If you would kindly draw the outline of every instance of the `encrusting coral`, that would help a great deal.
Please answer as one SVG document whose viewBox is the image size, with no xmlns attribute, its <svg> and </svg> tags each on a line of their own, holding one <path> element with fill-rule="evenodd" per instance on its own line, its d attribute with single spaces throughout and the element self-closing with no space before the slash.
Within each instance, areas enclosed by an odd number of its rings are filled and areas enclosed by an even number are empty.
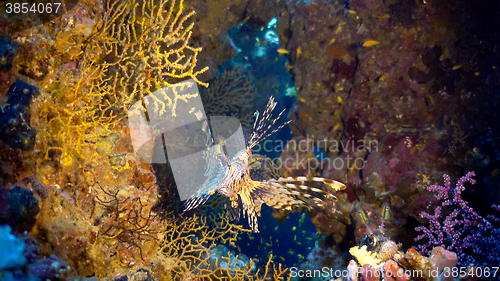
<svg viewBox="0 0 500 281">
<path fill-rule="evenodd" d="M 30 106 L 31 100 L 39 94 L 39 89 L 36 87 L 18 79 L 10 88 L 7 94 L 7 99 L 4 105 L 0 105 L 1 114 L 0 112 L 0 139 L 8 143 L 11 148 L 18 148 L 25 151 L 33 150 L 35 143 L 36 130 L 31 125 L 31 113 Z"/>
</svg>

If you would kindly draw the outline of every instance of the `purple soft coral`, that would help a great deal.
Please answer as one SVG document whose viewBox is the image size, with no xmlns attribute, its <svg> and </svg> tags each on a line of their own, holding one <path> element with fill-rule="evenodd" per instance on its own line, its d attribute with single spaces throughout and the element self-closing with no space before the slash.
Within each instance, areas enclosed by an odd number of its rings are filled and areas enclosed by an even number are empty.
<svg viewBox="0 0 500 281">
<path fill-rule="evenodd" d="M 459 180 L 454 188 L 451 187 L 451 181 L 448 175 L 443 175 L 444 181 L 444 186 L 433 185 L 426 188 L 430 191 L 438 191 L 437 199 L 445 199 L 441 206 L 436 207 L 434 215 L 424 212 L 419 213 L 421 217 L 429 219 L 430 227 L 420 226 L 415 229 L 424 233 L 415 238 L 415 242 L 425 238 L 429 239 L 426 243 L 416 248 L 423 254 L 428 254 L 430 249 L 436 246 L 442 246 L 448 250 L 457 252 L 461 264 L 469 263 L 473 263 L 477 265 L 485 265 L 484 259 L 489 256 L 489 261 L 498 260 L 498 254 L 494 256 L 484 254 L 489 250 L 491 254 L 492 248 L 488 248 L 496 244 L 500 239 L 500 230 L 493 227 L 492 223 L 475 212 L 472 208 L 468 206 L 468 202 L 461 198 L 461 194 L 465 189 L 464 183 L 469 182 L 474 185 L 477 182 L 473 179 L 475 172 L 469 172 Z M 446 206 L 455 207 L 455 209 L 442 220 L 441 216 L 442 207 Z M 498 217 L 488 216 L 491 220 L 498 221 Z M 498 206 L 493 205 L 493 209 L 499 210 Z M 467 248 L 473 250 L 466 253 Z M 468 255 L 469 252 L 474 254 Z"/>
</svg>

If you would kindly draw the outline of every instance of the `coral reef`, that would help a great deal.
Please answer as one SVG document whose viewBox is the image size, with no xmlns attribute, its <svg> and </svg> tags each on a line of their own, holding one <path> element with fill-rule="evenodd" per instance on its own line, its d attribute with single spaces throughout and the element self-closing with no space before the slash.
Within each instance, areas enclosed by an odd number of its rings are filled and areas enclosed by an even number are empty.
<svg viewBox="0 0 500 281">
<path fill-rule="evenodd" d="M 305 173 L 343 180 L 348 188 L 339 196 L 338 213 L 322 208 L 309 213 L 321 234 L 332 237 L 330 247 L 337 243 L 351 245 L 365 235 L 365 229 L 352 219 L 355 204 L 361 205 L 369 214 L 374 212 L 387 200 L 394 211 L 394 220 L 386 229 L 394 238 L 408 246 L 413 245 L 413 231 L 401 226 L 425 222 L 417 214 L 438 202 L 425 188 L 445 173 L 456 174 L 461 172 L 457 167 L 477 166 L 492 173 L 495 168 L 490 157 L 498 154 L 489 144 L 496 143 L 494 133 L 485 134 L 495 126 L 486 120 L 496 120 L 495 110 L 482 111 L 479 103 L 495 107 L 487 98 L 498 91 L 498 81 L 488 68 L 497 67 L 488 59 L 477 61 L 469 50 L 473 48 L 485 56 L 491 55 L 499 57 L 492 41 L 482 46 L 473 34 L 477 23 L 486 31 L 498 26 L 498 21 L 483 22 L 474 16 L 474 25 L 465 19 L 472 13 L 479 16 L 485 8 L 498 12 L 498 6 L 492 3 L 472 5 L 466 1 L 449 2 L 435 1 L 420 5 L 409 1 L 354 1 L 336 2 L 317 0 L 313 1 L 281 1 L 276 4 L 277 20 L 276 31 L 287 62 L 287 69 L 295 84 L 296 100 L 291 116 L 294 120 L 290 124 L 294 138 L 313 145 L 301 151 L 298 158 L 289 152 L 282 152 L 282 160 L 297 164 L 283 172 L 290 175 L 301 169 L 300 163 L 311 163 Z M 481 122 L 472 119 L 470 114 L 481 115 Z M 477 64 L 474 71 L 469 67 L 470 63 Z M 481 147 L 488 147 L 489 157 Z M 459 26 L 455 22 L 468 23 Z M 317 147 L 322 153 L 315 153 Z"/>
<path fill-rule="evenodd" d="M 1 105 L 0 124 L 0 132 L 1 130 L 0 138 L 13 148 L 18 148 L 25 151 L 34 149 L 35 144 L 36 130 L 31 125 L 31 113 L 30 106 L 31 100 L 39 94 L 39 89 L 21 80 L 17 80 L 10 88 L 7 94 L 5 103 Z"/>
<path fill-rule="evenodd" d="M 161 245 L 162 253 L 169 257 L 171 263 L 173 263 L 171 270 L 174 276 L 184 276 L 187 274 L 197 278 L 211 278 L 209 279 L 224 277 L 233 280 L 260 280 L 271 274 L 275 280 L 282 280 L 287 269 L 282 269 L 280 264 L 276 269 L 272 264 L 272 257 L 270 257 L 268 262 L 263 271 L 259 270 L 254 274 L 254 262 L 237 256 L 233 256 L 226 248 L 219 247 L 215 242 L 216 241 L 233 245 L 237 238 L 237 235 L 242 232 L 249 232 L 251 231 L 240 226 L 231 224 L 223 215 L 203 217 L 194 216 L 186 217 L 171 221 L 163 234 L 164 238 Z M 215 229 L 209 226 L 215 224 Z"/>
<path fill-rule="evenodd" d="M 196 1 L 189 1 L 188 7 L 196 11 L 195 21 L 197 22 L 193 29 L 193 38 L 197 46 L 203 46 L 203 51 L 200 55 L 200 64 L 209 66 L 210 70 L 206 74 L 206 81 L 215 76 L 219 66 L 232 59 L 239 53 L 239 49 L 235 45 L 232 39 L 228 36 L 228 32 L 240 24 L 245 23 L 254 28 L 260 28 L 266 25 L 275 15 L 275 1 L 251 0 L 228 0 L 218 1 L 214 0 L 206 1 Z"/>
<path fill-rule="evenodd" d="M 0 36 L 0 71 L 5 72 L 9 72 L 12 68 L 12 64 L 13 58 L 17 55 L 18 49 L 18 45 L 17 45 L 13 43 L 12 38 L 5 36 Z"/>
<path fill-rule="evenodd" d="M 17 227 L 17 220 L 35 240 L 25 243 L 32 253 L 27 253 L 28 265 L 5 273 L 2 277 L 13 277 L 37 275 L 45 279 L 88 277 L 100 278 L 168 280 L 175 278 L 191 278 L 230 277 L 242 280 L 262 280 L 271 276 L 279 281 L 287 271 L 271 261 L 258 270 L 244 265 L 253 261 L 231 258 L 227 261 L 238 261 L 227 267 L 220 258 L 218 264 L 210 261 L 217 245 L 234 241 L 239 233 L 249 231 L 240 226 L 231 224 L 223 217 L 211 218 L 192 216 L 179 217 L 175 214 L 162 212 L 157 182 L 150 165 L 140 162 L 133 153 L 129 130 L 123 121 L 130 106 L 166 86 L 170 86 L 186 78 L 192 78 L 201 85 L 207 85 L 198 78 L 208 68 L 198 67 L 198 58 L 201 48 L 193 39 L 195 15 L 190 3 L 179 1 L 102 1 L 85 0 L 77 3 L 74 8 L 49 24 L 39 25 L 36 16 L 30 29 L 20 29 L 4 18 L 0 20 L 9 24 L 4 31 L 11 37 L 2 37 L 2 53 L 5 59 L 0 78 L 12 85 L 14 75 L 22 75 L 32 84 L 40 88 L 41 94 L 32 102 L 33 114 L 25 122 L 38 129 L 37 139 L 33 138 L 27 153 L 3 146 L 2 161 L 13 163 L 2 168 L 2 182 L 19 183 L 23 179 L 24 187 L 2 188 L 2 212 L 5 222 Z M 175 116 L 177 103 L 196 96 L 179 96 L 174 93 L 163 102 L 153 100 L 158 109 L 168 115 Z M 11 105 L 30 113 L 29 100 L 24 98 L 19 102 L 13 100 L 1 108 L 8 110 Z M 245 87 L 251 85 L 239 78 L 236 83 Z M 246 108 L 250 103 L 239 103 Z"/>
<path fill-rule="evenodd" d="M 1 217 L 1 222 L 6 223 L 10 225 L 18 225 L 25 224 L 23 225 L 31 224 L 32 226 L 34 220 L 40 209 L 38 200 L 34 196 L 33 192 L 29 190 L 20 187 L 20 186 L 16 186 L 8 191 L 8 202 L 3 201 L 4 211 Z M 2 188 L 2 193 L 5 194 L 6 190 L 5 188 Z"/>
<path fill-rule="evenodd" d="M 403 29 L 392 28 L 388 20 L 375 18 L 372 14 L 391 16 L 385 4 L 350 0 L 347 7 L 342 3 L 334 3 L 327 1 L 292 1 L 287 3 L 278 3 L 277 33 L 280 38 L 280 45 L 286 48 L 288 63 L 294 67 L 288 70 L 294 80 L 297 98 L 293 113 L 292 134 L 308 143 L 313 143 L 305 160 L 310 163 L 308 173 L 329 178 L 343 179 L 347 186 L 345 195 L 338 197 L 347 212 L 333 216 L 326 211 L 319 211 L 313 219 L 320 231 L 326 235 L 345 232 L 345 226 L 353 223 L 348 216 L 353 208 L 353 203 L 360 203 L 371 211 L 379 207 L 383 200 L 390 199 L 397 223 L 403 223 L 425 207 L 430 197 L 422 186 L 422 175 L 432 180 L 448 160 L 440 155 L 443 148 L 441 143 L 447 130 L 430 128 L 430 124 L 437 121 L 443 115 L 419 102 L 428 95 L 428 89 L 404 78 L 410 67 L 426 52 L 416 42 L 401 39 L 414 33 L 413 26 Z M 425 19 L 418 24 L 421 29 L 433 29 Z M 404 112 L 394 112 L 399 107 L 409 108 Z M 284 173 L 291 173 L 300 166 L 296 165 Z M 391 69 L 398 69 L 398 75 L 391 75 Z M 321 159 L 318 166 L 314 163 L 318 155 Z M 359 239 L 365 234 L 357 232 L 355 236 Z M 343 221 L 344 226 L 338 226 L 337 220 Z M 363 44 L 370 40 L 379 44 Z M 290 156 L 282 154 L 283 162 Z M 451 41 L 449 34 L 442 39 Z M 321 153 L 315 153 L 314 147 L 318 148 Z M 305 157 L 298 157 L 297 164 Z M 380 30 L 391 29 L 389 33 Z M 331 227 L 340 228 L 334 231 Z"/>
<path fill-rule="evenodd" d="M 464 266 L 471 264 L 484 267 L 493 266 L 497 265 L 500 260 L 499 252 L 500 229 L 493 226 L 495 222 L 500 221 L 498 217 L 489 214 L 490 221 L 476 213 L 461 196 L 465 188 L 465 182 L 475 184 L 475 172 L 470 172 L 459 179 L 455 187 L 451 187 L 451 179 L 447 174 L 443 175 L 444 181 L 444 186 L 432 185 L 427 188 L 430 191 L 438 192 L 437 199 L 443 199 L 442 205 L 435 208 L 434 215 L 421 211 L 420 216 L 429 220 L 430 227 L 420 226 L 415 229 L 424 233 L 415 238 L 416 241 L 424 240 L 427 243 L 418 245 L 417 249 L 424 254 L 430 253 L 430 247 L 444 247 L 445 249 L 455 251 L 458 256 L 459 264 Z M 453 210 L 444 217 L 441 212 L 443 208 Z M 493 205 L 492 207 L 499 212 L 499 206 Z"/>
<path fill-rule="evenodd" d="M 40 245 L 33 238 L 18 234 L 14 235 L 10 233 L 11 229 L 8 225 L 0 226 L 0 239 L 2 243 L 0 265 L 0 279 L 5 280 L 61 280 L 65 278 L 69 272 L 70 268 L 66 263 L 54 255 L 44 259 L 40 254 Z"/>
<path fill-rule="evenodd" d="M 230 69 L 226 69 L 217 75 L 214 79 L 210 81 L 210 88 L 201 88 L 200 93 L 203 103 L 206 116 L 232 116 L 238 118 L 245 129 L 250 130 L 253 124 L 254 111 L 253 110 L 253 101 L 256 95 L 255 87 L 253 83 L 249 78 L 245 66 L 241 65 L 236 65 Z"/>
<path fill-rule="evenodd" d="M 29 275 L 42 279 L 52 279 L 56 278 L 59 279 L 63 279 L 66 273 L 71 268 L 67 264 L 56 256 L 52 254 L 49 258 L 38 260 L 29 266 L 28 272 L 28 276 Z"/>
<path fill-rule="evenodd" d="M 202 264 L 197 266 L 202 271 L 208 269 L 214 271 L 214 275 L 220 277 L 224 277 L 236 278 L 236 275 L 240 272 L 245 272 L 245 274 L 255 274 L 256 270 L 256 266 L 254 264 L 246 255 L 242 254 L 237 255 L 231 252 L 228 248 L 223 245 L 218 245 L 211 250 L 207 252 L 202 254 L 201 259 L 206 261 Z M 192 273 L 198 274 L 200 270 L 197 270 Z"/>
<path fill-rule="evenodd" d="M 3 13 L 0 17 L 0 204 L 0 237 L 11 244 L 1 243 L 0 280 L 71 279 L 106 280 L 283 280 L 288 273 L 276 260 L 304 270 L 326 266 L 339 269 L 347 265 L 351 280 L 379 280 L 367 272 L 382 272 L 389 280 L 450 280 L 449 273 L 458 265 L 473 271 L 499 265 L 499 216 L 486 215 L 500 210 L 498 190 L 500 170 L 499 113 L 500 63 L 498 1 L 329 0 L 287 1 L 247 0 L 83 0 L 66 2 L 57 15 Z M 220 196 L 200 211 L 182 214 L 172 173 L 153 172 L 157 167 L 141 162 L 134 153 L 130 136 L 135 128 L 127 128 L 125 119 L 132 103 L 140 112 L 151 103 L 166 116 L 176 116 L 177 104 L 195 98 L 197 94 L 178 95 L 177 91 L 186 77 L 205 87 L 209 81 L 213 87 L 200 90 L 208 114 L 235 116 L 251 128 L 253 108 L 263 108 L 270 94 L 279 98 L 278 109 L 290 109 L 291 131 L 285 130 L 253 154 L 271 154 L 284 177 L 321 177 L 345 182 L 347 188 L 337 193 L 335 205 L 318 192 L 321 206 L 295 208 L 304 215 L 268 209 L 261 224 L 262 236 L 247 236 L 248 228 L 230 223 L 226 217 L 212 211 L 227 203 Z M 394 219 L 370 218 L 387 204 L 393 209 Z M 478 177 L 468 174 L 453 188 L 450 179 L 474 168 Z M 407 270 L 425 272 L 422 277 L 400 275 Z M 309 190 L 325 191 L 325 185 L 316 182 Z M 366 213 L 366 219 L 354 219 L 357 208 Z M 381 234 L 373 235 L 375 225 L 382 222 Z M 444 186 L 433 185 L 446 172 Z M 400 250 L 415 245 L 416 231 L 419 253 L 414 249 Z M 294 247 L 283 254 L 277 245 Z M 350 261 L 345 254 L 350 250 L 357 260 Z M 158 91 L 167 86 L 175 88 L 170 93 Z M 238 240 L 248 246 L 242 252 Z M 466 181 L 479 184 L 465 188 Z M 278 138 L 292 143 L 274 142 Z M 472 199 L 481 197 L 487 204 Z M 176 146 L 188 146 L 182 140 Z"/>
<path fill-rule="evenodd" d="M 27 259 L 23 256 L 23 252 L 25 247 L 22 241 L 13 235 L 11 233 L 11 228 L 7 225 L 2 225 L 0 228 L 0 240 L 2 244 L 2 249 L 0 263 L 0 269 L 7 269 L 13 267 L 17 267 L 26 265 Z"/>
<path fill-rule="evenodd" d="M 52 150 L 57 150 L 61 152 L 66 165 L 70 165 L 70 161 L 93 158 L 87 148 L 93 148 L 96 139 L 110 134 L 121 125 L 121 121 L 131 105 L 163 87 L 172 86 L 171 82 L 177 79 L 192 78 L 204 85 L 196 77 L 208 69 L 196 70 L 197 55 L 202 48 L 193 48 L 188 43 L 192 33 L 193 24 L 185 26 L 187 21 L 195 12 L 183 13 L 183 2 L 166 1 L 156 3 L 152 1 L 141 4 L 137 2 L 109 3 L 102 18 L 92 24 L 88 18 L 85 22 L 86 14 L 74 16 L 82 19 L 91 33 L 83 39 L 71 38 L 80 43 L 70 49 L 80 48 L 84 52 L 79 54 L 81 59 L 78 65 L 70 63 L 52 72 L 43 82 L 50 96 L 59 97 L 55 102 L 47 97 L 38 109 L 38 118 L 43 119 L 48 118 L 46 139 L 57 145 L 47 145 L 47 158 Z M 192 97 L 175 96 L 163 98 L 168 104 L 161 102 L 155 106 L 163 110 L 168 109 L 174 116 L 177 101 Z M 62 82 L 69 88 L 69 93 L 61 93 Z M 142 104 L 136 110 L 145 110 Z M 73 100 L 77 96 L 79 100 L 76 104 Z M 81 31 L 75 30 L 80 37 Z"/>
<path fill-rule="evenodd" d="M 406 281 L 413 280 L 453 280 L 452 273 L 458 276 L 454 268 L 457 264 L 457 257 L 456 253 L 445 250 L 441 247 L 437 247 L 433 249 L 430 258 L 422 256 L 412 248 L 408 249 L 406 253 L 396 252 L 389 256 L 383 257 L 383 251 L 373 251 L 367 250 L 368 245 L 352 247 L 349 252 L 356 258 L 356 261 L 350 260 L 348 268 L 349 276 L 349 280 L 361 280 L 366 281 L 379 280 L 380 277 L 386 280 Z"/>
</svg>

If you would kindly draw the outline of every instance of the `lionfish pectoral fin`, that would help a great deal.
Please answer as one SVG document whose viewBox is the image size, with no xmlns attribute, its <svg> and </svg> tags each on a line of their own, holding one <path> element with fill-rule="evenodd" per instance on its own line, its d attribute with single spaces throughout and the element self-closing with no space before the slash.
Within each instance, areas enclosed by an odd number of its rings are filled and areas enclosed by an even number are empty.
<svg viewBox="0 0 500 281">
<path fill-rule="evenodd" d="M 184 211 L 189 211 L 194 209 L 201 205 L 205 204 L 207 202 L 211 195 L 209 194 L 204 194 L 202 195 L 194 195 L 185 202 L 184 207 L 185 205 Z"/>
<path fill-rule="evenodd" d="M 240 206 L 238 200 L 238 198 L 236 198 L 236 200 L 231 199 L 227 197 L 226 198 L 225 208 L 226 212 L 226 217 L 230 220 L 239 220 L 240 216 Z"/>
<path fill-rule="evenodd" d="M 259 181 L 252 195 L 253 199 L 254 199 L 256 212 L 260 215 L 261 205 L 264 203 L 269 206 L 275 209 L 291 211 L 294 207 L 307 206 L 307 203 L 299 198 L 301 193 L 295 190 L 289 189 L 285 184 L 277 182 L 263 181 Z"/>
<path fill-rule="evenodd" d="M 251 194 L 248 190 L 243 189 L 238 193 L 241 199 L 242 206 L 243 210 L 243 214 L 245 217 L 245 213 L 248 217 L 248 222 L 250 227 L 254 233 L 258 233 L 259 232 L 258 227 L 257 214 L 255 208 L 255 204 Z"/>
<path fill-rule="evenodd" d="M 264 181 L 262 186 L 267 189 L 270 195 L 266 200 L 266 204 L 267 204 L 275 208 L 290 210 L 295 206 L 303 206 L 311 209 L 313 204 L 320 207 L 324 206 L 324 201 L 308 193 L 311 192 L 322 195 L 322 196 L 331 200 L 337 200 L 336 196 L 327 191 L 314 187 L 308 185 L 308 182 L 321 182 L 329 185 L 333 190 L 340 190 L 345 188 L 345 185 L 339 182 L 327 179 L 314 177 L 310 178 L 304 177 L 290 177 L 286 178 L 281 178 Z"/>
<path fill-rule="evenodd" d="M 203 184 L 196 193 L 191 196 L 185 203 L 185 210 L 183 211 L 188 211 L 196 208 L 201 205 L 206 203 L 210 197 L 216 193 L 218 188 L 218 175 L 214 171 L 211 176 L 207 178 Z"/>
<path fill-rule="evenodd" d="M 323 183 L 327 185 L 335 191 L 339 191 L 344 189 L 346 188 L 345 184 L 342 183 L 334 180 L 324 178 L 316 177 L 289 177 L 285 178 L 274 179 L 272 180 L 276 182 L 287 183 L 291 183 L 302 189 L 306 189 L 310 190 L 314 192 L 330 194 L 331 193 L 329 193 L 317 188 L 311 187 L 306 183 L 309 182 L 319 182 Z M 296 182 L 301 183 L 299 184 L 295 184 Z"/>
<path fill-rule="evenodd" d="M 342 190 L 346 188 L 346 185 L 343 183 L 333 180 L 322 178 L 320 178 L 323 183 L 327 184 L 331 188 L 336 191 L 338 191 Z"/>
</svg>

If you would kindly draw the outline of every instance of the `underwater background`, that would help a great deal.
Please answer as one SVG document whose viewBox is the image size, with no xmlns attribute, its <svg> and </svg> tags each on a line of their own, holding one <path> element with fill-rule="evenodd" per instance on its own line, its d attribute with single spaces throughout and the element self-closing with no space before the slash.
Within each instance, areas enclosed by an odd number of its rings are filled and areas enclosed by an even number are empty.
<svg viewBox="0 0 500 281">
<path fill-rule="evenodd" d="M 31 1 L 0 1 L 0 280 L 366 280 L 500 280 L 500 0 L 342 0 L 131 0 Z M 253 180 L 198 196 L 204 201 L 188 212 L 175 180 L 179 172 L 191 180 L 193 173 L 211 173 L 188 161 L 181 171 L 173 166 L 171 150 L 187 154 L 201 140 L 188 135 L 201 128 L 203 121 L 195 111 L 198 122 L 184 122 L 168 146 L 156 126 L 143 140 L 142 127 L 130 121 L 135 116 L 143 116 L 142 126 L 160 116 L 168 119 L 188 113 L 182 105 L 195 100 L 203 101 L 203 116 L 230 116 L 238 119 L 247 144 L 272 96 L 277 103 L 268 120 L 275 128 L 292 121 L 251 148 L 254 160 L 241 167 Z M 241 188 L 251 183 L 256 189 L 236 195 L 233 203 L 221 191 Z M 210 143 L 222 148 L 215 154 L 225 162 L 224 140 L 214 139 Z M 238 219 L 233 219 L 228 204 L 238 204 Z M 346 185 L 332 190 L 328 179 Z M 153 161 L 150 155 L 160 155 L 168 161 Z M 251 220 L 251 212 L 258 213 L 257 226 Z M 285 202 L 278 192 L 291 193 Z M 273 181 L 281 178 L 288 179 L 285 185 Z M 181 94 L 186 84 L 193 92 Z M 226 166 L 238 166 L 230 157 Z"/>
</svg>

